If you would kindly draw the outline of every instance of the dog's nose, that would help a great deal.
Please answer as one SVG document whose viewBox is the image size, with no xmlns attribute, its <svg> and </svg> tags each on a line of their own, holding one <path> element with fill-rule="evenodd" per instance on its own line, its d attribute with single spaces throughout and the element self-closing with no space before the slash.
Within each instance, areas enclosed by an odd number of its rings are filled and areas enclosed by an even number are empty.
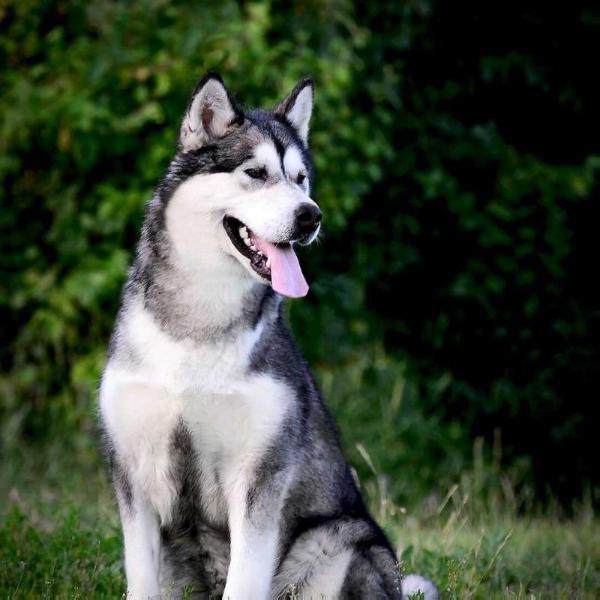
<svg viewBox="0 0 600 600">
<path fill-rule="evenodd" d="M 296 211 L 296 223 L 300 234 L 312 233 L 316 229 L 322 218 L 322 214 L 320 210 L 316 205 L 309 203 L 302 203 Z"/>
</svg>

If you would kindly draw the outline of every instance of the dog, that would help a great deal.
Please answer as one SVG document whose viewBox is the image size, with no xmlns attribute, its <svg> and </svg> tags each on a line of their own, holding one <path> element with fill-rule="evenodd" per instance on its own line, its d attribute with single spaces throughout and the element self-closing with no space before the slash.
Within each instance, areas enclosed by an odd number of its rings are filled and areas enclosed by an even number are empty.
<svg viewBox="0 0 600 600">
<path fill-rule="evenodd" d="M 334 423 L 282 317 L 282 298 L 305 296 L 309 289 L 295 250 L 316 240 L 321 227 L 321 211 L 310 195 L 314 172 L 307 141 L 314 94 L 313 80 L 304 78 L 274 110 L 245 110 L 235 102 L 218 75 L 210 72 L 197 83 L 182 121 L 176 154 L 146 208 L 140 240 L 123 294 L 100 389 L 99 413 L 122 523 L 128 596 L 132 598 L 222 597 L 231 600 L 279 598 L 341 598 L 402 599 L 402 582 L 393 548 L 368 511 L 342 453 Z M 405 580 L 405 592 L 423 590 L 429 600 L 438 597 L 434 585 L 418 575 Z"/>
</svg>

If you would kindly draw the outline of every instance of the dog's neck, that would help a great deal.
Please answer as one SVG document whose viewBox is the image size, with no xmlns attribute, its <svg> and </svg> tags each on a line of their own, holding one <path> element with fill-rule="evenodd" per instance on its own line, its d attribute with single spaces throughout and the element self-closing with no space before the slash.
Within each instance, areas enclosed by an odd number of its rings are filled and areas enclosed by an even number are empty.
<svg viewBox="0 0 600 600">
<path fill-rule="evenodd" d="M 149 311 L 161 328 L 175 339 L 191 339 L 199 343 L 214 342 L 234 338 L 242 332 L 255 327 L 262 318 L 274 318 L 278 314 L 281 298 L 269 287 L 252 279 L 235 258 L 224 254 L 221 250 L 207 242 L 202 256 L 188 258 L 180 252 L 169 235 L 164 222 L 164 211 L 157 205 L 151 205 L 146 216 L 129 287 L 132 293 L 143 301 L 144 308 Z"/>
</svg>

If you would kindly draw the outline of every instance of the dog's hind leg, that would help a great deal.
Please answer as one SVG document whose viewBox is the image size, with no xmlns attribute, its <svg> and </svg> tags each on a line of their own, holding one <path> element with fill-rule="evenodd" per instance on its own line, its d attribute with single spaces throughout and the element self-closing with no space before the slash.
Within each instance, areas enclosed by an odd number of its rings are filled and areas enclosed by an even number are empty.
<svg viewBox="0 0 600 600">
<path fill-rule="evenodd" d="M 289 554 L 274 580 L 273 590 L 271 596 L 272 600 L 295 599 L 307 600 L 312 599 L 318 600 L 323 599 L 332 600 L 340 598 L 340 591 L 344 583 L 348 567 L 352 559 L 352 549 L 346 549 L 330 553 L 329 550 L 325 550 L 316 542 L 301 543 Z"/>
<path fill-rule="evenodd" d="M 297 598 L 304 600 L 327 598 L 327 600 L 398 600 L 402 598 L 400 576 L 393 553 L 386 545 L 381 533 L 367 520 L 343 517 L 331 520 L 300 535 L 290 548 L 274 579 L 273 598 Z"/>
<path fill-rule="evenodd" d="M 339 596 L 340 600 L 399 600 L 403 598 L 400 575 L 394 556 L 387 548 L 375 545 L 367 548 L 356 547 L 352 560 L 348 568 L 344 584 Z"/>
</svg>

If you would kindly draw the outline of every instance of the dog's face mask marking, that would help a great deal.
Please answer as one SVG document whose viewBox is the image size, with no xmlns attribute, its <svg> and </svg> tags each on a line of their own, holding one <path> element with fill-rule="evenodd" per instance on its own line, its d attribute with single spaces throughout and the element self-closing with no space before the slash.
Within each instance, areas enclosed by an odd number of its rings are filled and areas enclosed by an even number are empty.
<svg viewBox="0 0 600 600">
<path fill-rule="evenodd" d="M 308 287 L 294 249 L 295 244 L 306 245 L 315 240 L 320 228 L 321 212 L 309 195 L 312 176 L 312 166 L 307 147 L 308 127 L 313 105 L 313 86 L 310 80 L 302 80 L 287 98 L 272 111 L 256 110 L 245 112 L 235 104 L 218 76 L 212 75 L 204 78 L 198 85 L 183 119 L 180 136 L 181 151 L 172 163 L 173 178 L 179 182 L 170 199 L 167 214 L 167 223 L 179 254 L 183 254 L 188 262 L 212 252 L 211 258 L 221 252 L 225 269 L 232 258 L 244 267 L 245 273 L 285 296 L 298 297 L 306 295 Z"/>
</svg>

